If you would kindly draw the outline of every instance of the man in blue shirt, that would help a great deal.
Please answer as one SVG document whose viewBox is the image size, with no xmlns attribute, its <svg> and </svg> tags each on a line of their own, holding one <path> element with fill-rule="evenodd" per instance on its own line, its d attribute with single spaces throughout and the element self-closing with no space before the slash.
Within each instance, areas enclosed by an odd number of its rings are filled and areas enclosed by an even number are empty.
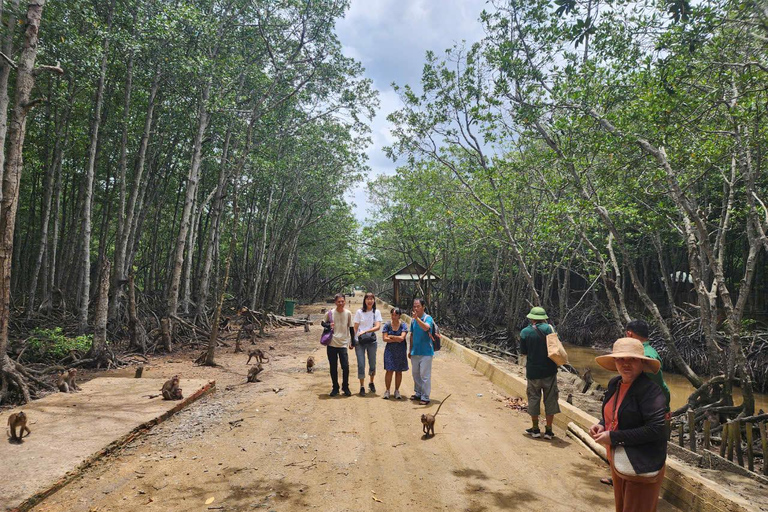
<svg viewBox="0 0 768 512">
<path fill-rule="evenodd" d="M 430 401 L 432 360 L 434 355 L 434 350 L 430 334 L 434 322 L 431 316 L 425 314 L 425 301 L 421 298 L 416 298 L 413 303 L 412 318 L 410 334 L 409 358 L 412 362 L 412 373 L 414 381 L 414 394 L 410 400 L 420 400 L 420 404 L 427 405 Z"/>
</svg>

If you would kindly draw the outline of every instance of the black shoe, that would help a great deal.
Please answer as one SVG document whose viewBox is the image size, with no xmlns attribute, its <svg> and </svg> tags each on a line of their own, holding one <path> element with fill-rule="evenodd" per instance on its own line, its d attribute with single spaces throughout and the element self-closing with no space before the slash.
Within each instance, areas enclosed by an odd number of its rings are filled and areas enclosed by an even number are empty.
<svg viewBox="0 0 768 512">
<path fill-rule="evenodd" d="M 339 395 L 339 390 L 337 389 L 333 389 L 329 394 L 329 396 L 333 397 Z"/>
<path fill-rule="evenodd" d="M 550 440 L 554 438 L 555 436 L 554 432 L 552 430 L 548 429 L 547 429 L 543 435 L 543 438 L 547 440 Z"/>
<path fill-rule="evenodd" d="M 369 390 L 373 393 L 377 392 L 375 386 L 373 382 L 370 382 L 369 385 Z"/>
<path fill-rule="evenodd" d="M 533 438 L 539 438 L 541 437 L 541 433 L 539 428 L 530 428 L 525 430 L 525 432 Z"/>
<path fill-rule="evenodd" d="M 351 390 L 350 392 L 349 388 L 344 388 L 343 390 L 343 394 L 348 397 L 352 395 Z"/>
<path fill-rule="evenodd" d="M 361 396 L 365 396 L 366 392 L 364 387 L 362 385 L 360 388 L 359 395 Z"/>
</svg>

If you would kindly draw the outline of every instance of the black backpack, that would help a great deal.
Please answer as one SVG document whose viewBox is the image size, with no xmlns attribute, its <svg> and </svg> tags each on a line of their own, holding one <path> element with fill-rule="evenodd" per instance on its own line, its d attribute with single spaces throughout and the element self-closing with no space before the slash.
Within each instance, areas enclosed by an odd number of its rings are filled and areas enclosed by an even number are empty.
<svg viewBox="0 0 768 512">
<path fill-rule="evenodd" d="M 433 344 L 433 350 L 438 352 L 441 348 L 441 335 L 439 329 L 433 318 L 433 323 L 430 332 L 430 338 Z"/>
</svg>

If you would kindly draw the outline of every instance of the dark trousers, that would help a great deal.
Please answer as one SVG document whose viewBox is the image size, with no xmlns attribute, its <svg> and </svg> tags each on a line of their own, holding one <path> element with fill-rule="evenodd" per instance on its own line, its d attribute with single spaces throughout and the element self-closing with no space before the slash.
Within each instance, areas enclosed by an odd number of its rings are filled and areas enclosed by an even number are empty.
<svg viewBox="0 0 768 512">
<path fill-rule="evenodd" d="M 327 346 L 327 354 L 329 362 L 331 378 L 334 390 L 339 390 L 338 375 L 338 362 L 341 362 L 342 374 L 342 389 L 349 389 L 349 357 L 347 347 L 336 348 L 338 347 Z"/>
</svg>

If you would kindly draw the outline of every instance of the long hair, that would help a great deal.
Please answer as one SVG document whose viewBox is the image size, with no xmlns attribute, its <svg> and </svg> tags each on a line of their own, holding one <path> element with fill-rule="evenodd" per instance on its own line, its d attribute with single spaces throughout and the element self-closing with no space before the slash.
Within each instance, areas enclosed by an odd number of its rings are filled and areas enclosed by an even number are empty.
<svg viewBox="0 0 768 512">
<path fill-rule="evenodd" d="M 372 308 L 372 311 L 375 312 L 376 310 L 376 305 L 375 294 L 372 292 L 367 292 L 364 297 L 363 301 L 362 312 L 367 312 L 367 307 L 366 300 L 369 296 L 373 298 L 374 300 Z"/>
</svg>

